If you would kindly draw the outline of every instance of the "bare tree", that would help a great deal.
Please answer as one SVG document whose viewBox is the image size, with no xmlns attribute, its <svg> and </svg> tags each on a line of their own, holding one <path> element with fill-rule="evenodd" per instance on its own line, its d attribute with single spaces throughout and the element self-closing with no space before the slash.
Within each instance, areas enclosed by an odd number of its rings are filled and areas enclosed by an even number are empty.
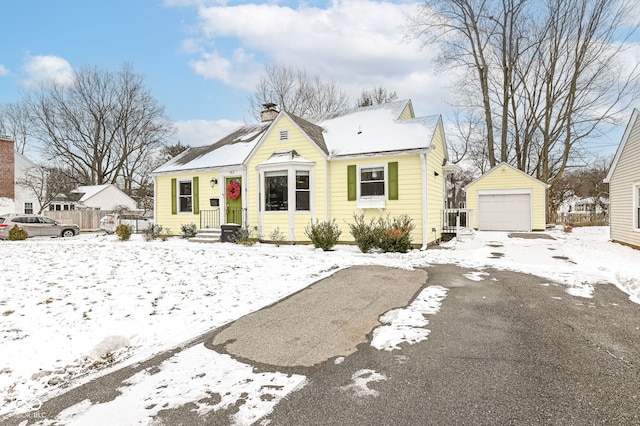
<svg viewBox="0 0 640 426">
<path fill-rule="evenodd" d="M 359 99 L 356 101 L 356 106 L 359 107 L 369 106 L 382 104 L 395 101 L 398 97 L 396 92 L 388 92 L 386 88 L 380 87 L 375 87 L 371 90 L 367 90 L 363 89 Z"/>
<path fill-rule="evenodd" d="M 311 76 L 304 70 L 278 65 L 266 65 L 264 73 L 257 84 L 255 92 L 249 99 L 250 111 L 254 117 L 258 117 L 265 103 L 273 103 L 278 105 L 280 109 L 302 117 L 306 117 L 334 112 L 346 108 L 348 104 L 348 99 L 345 93 L 333 82 L 324 82 L 317 76 Z"/>
<path fill-rule="evenodd" d="M 0 134 L 11 136 L 15 143 L 15 150 L 21 154 L 24 154 L 28 142 L 30 129 L 28 112 L 24 104 L 20 103 L 9 103 L 4 105 L 0 106 Z"/>
<path fill-rule="evenodd" d="M 632 16 L 629 2 L 625 0 L 549 0 L 545 3 L 523 0 L 425 0 L 410 23 L 410 34 L 427 44 L 438 43 L 443 49 L 438 61 L 444 69 L 460 69 L 467 90 L 462 92 L 469 111 L 482 110 L 486 135 L 486 154 L 491 167 L 499 160 L 506 161 L 548 183 L 553 183 L 582 153 L 584 142 L 600 135 L 600 124 L 618 121 L 620 114 L 638 94 L 640 73 L 637 60 L 631 65 L 622 61 L 627 46 L 624 42 L 637 28 L 624 20 Z"/>
<path fill-rule="evenodd" d="M 161 147 L 173 130 L 172 125 L 165 119 L 163 110 L 144 85 L 143 78 L 133 72 L 130 66 L 125 65 L 116 73 L 91 67 L 75 71 L 70 86 L 54 82 L 26 95 L 24 100 L 29 116 L 32 134 L 42 145 L 43 150 L 51 160 L 71 169 L 74 175 L 81 176 L 82 184 L 91 185 L 110 183 L 119 183 L 126 192 L 131 192 L 138 169 L 145 163 L 149 153 Z"/>
</svg>

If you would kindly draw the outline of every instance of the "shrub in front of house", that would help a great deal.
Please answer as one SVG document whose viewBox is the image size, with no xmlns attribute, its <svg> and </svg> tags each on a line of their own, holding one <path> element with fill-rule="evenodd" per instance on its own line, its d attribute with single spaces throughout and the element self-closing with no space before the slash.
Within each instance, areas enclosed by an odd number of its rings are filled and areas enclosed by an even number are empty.
<svg viewBox="0 0 640 426">
<path fill-rule="evenodd" d="M 380 238 L 379 243 L 379 248 L 384 252 L 399 252 L 404 253 L 408 251 L 412 248 L 412 241 L 411 232 L 416 228 L 411 219 L 408 215 L 404 214 L 391 220 L 387 215 L 387 219 L 379 218 L 379 225 L 381 229 L 379 233 Z"/>
<path fill-rule="evenodd" d="M 14 225 L 10 230 L 9 229 L 8 240 L 15 241 L 22 240 L 26 240 L 27 236 L 26 231 L 18 226 L 19 225 Z"/>
<path fill-rule="evenodd" d="M 403 253 L 409 251 L 412 247 L 412 240 L 411 233 L 415 228 L 410 217 L 405 214 L 394 218 L 386 217 L 373 218 L 367 223 L 362 215 L 354 215 L 354 223 L 349 224 L 351 234 L 359 248 L 364 253 L 374 250 L 379 250 L 383 252 L 399 252 Z"/>
<path fill-rule="evenodd" d="M 231 238 L 231 242 L 242 245 L 252 245 L 259 241 L 259 239 L 252 236 L 251 231 L 246 226 L 242 228 L 238 229 L 235 233 Z"/>
<path fill-rule="evenodd" d="M 376 220 L 373 218 L 367 223 L 364 218 L 364 214 L 356 215 L 354 213 L 354 223 L 349 224 L 350 232 L 362 253 L 367 253 L 373 249 L 378 248 L 380 237 L 380 229 L 377 225 Z"/>
<path fill-rule="evenodd" d="M 130 239 L 132 232 L 132 227 L 129 225 L 124 224 L 120 224 L 116 229 L 116 233 L 122 241 L 127 241 Z"/>
<path fill-rule="evenodd" d="M 316 248 L 320 248 L 325 251 L 329 250 L 335 246 L 342 232 L 339 228 L 334 219 L 330 221 L 319 222 L 314 224 L 313 222 L 305 228 L 305 235 L 309 238 Z"/>
<path fill-rule="evenodd" d="M 194 222 L 189 224 L 182 224 L 181 227 L 181 232 L 182 238 L 191 238 L 196 236 L 197 232 L 197 226 Z"/>
</svg>

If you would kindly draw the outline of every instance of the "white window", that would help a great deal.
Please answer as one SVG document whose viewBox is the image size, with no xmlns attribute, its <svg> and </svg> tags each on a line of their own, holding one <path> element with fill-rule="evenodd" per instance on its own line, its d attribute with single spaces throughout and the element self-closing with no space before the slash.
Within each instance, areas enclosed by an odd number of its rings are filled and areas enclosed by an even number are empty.
<svg viewBox="0 0 640 426">
<path fill-rule="evenodd" d="M 309 171 L 296 171 L 296 211 L 310 211 L 310 192 L 309 175 Z"/>
<path fill-rule="evenodd" d="M 288 129 L 284 129 L 279 131 L 279 141 L 283 142 L 284 141 L 288 141 L 289 139 L 289 133 Z"/>
<path fill-rule="evenodd" d="M 179 212 L 192 212 L 192 203 L 193 199 L 192 194 L 192 180 L 182 181 L 178 182 L 179 206 Z"/>
<path fill-rule="evenodd" d="M 360 197 L 385 197 L 385 171 L 383 165 L 378 167 L 360 168 Z"/>
<path fill-rule="evenodd" d="M 634 184 L 633 188 L 634 200 L 634 212 L 633 214 L 634 218 L 633 225 L 634 230 L 640 231 L 640 183 Z"/>
<path fill-rule="evenodd" d="M 32 214 L 34 213 L 33 208 L 33 203 L 29 202 L 25 202 L 24 207 L 24 213 L 27 214 Z"/>
</svg>

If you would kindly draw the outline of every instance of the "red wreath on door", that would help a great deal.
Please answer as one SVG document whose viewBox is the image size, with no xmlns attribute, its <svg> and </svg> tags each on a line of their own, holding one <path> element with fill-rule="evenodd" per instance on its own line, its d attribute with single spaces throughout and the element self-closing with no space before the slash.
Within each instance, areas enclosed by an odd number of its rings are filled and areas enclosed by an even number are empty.
<svg viewBox="0 0 640 426">
<path fill-rule="evenodd" d="M 226 190 L 227 196 L 230 200 L 235 200 L 240 197 L 241 193 L 241 188 L 238 182 L 234 181 L 231 181 L 228 185 Z"/>
</svg>

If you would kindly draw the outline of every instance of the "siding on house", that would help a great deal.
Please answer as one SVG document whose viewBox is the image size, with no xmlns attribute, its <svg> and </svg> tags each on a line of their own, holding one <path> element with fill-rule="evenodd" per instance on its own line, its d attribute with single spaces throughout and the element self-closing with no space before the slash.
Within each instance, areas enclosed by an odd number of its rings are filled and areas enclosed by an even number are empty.
<svg viewBox="0 0 640 426">
<path fill-rule="evenodd" d="M 610 236 L 613 241 L 640 248 L 640 232 L 634 224 L 635 217 L 634 211 L 637 207 L 634 195 L 634 185 L 640 185 L 640 124 L 638 120 L 638 110 L 635 109 L 614 159 L 608 175 L 605 181 L 609 181 L 609 212 Z"/>
<path fill-rule="evenodd" d="M 473 210 L 472 217 L 472 226 L 477 229 L 478 227 L 478 196 L 479 192 L 503 191 L 520 192 L 520 193 L 529 192 L 532 194 L 532 230 L 546 230 L 546 185 L 542 182 L 511 166 L 505 163 L 500 163 L 486 173 L 482 176 L 466 186 L 466 198 L 467 208 Z"/>
<path fill-rule="evenodd" d="M 166 175 L 161 175 L 156 177 L 154 214 L 155 212 L 155 222 L 162 225 L 164 229 L 168 229 L 174 235 L 179 235 L 181 231 L 181 225 L 187 225 L 193 223 L 199 226 L 200 222 L 200 215 L 195 213 L 192 207 L 192 212 L 188 213 L 180 212 L 172 213 L 173 199 L 173 195 L 178 193 L 172 190 L 172 182 L 178 182 L 182 180 L 193 180 L 197 176 L 198 186 L 197 193 L 199 194 L 198 205 L 198 210 L 210 210 L 215 208 L 209 206 L 209 198 L 221 198 L 220 193 L 224 185 L 219 173 L 193 171 L 189 172 Z M 220 182 L 213 190 L 210 185 L 210 180 L 215 177 Z M 192 193 L 197 191 L 193 188 Z"/>
</svg>

